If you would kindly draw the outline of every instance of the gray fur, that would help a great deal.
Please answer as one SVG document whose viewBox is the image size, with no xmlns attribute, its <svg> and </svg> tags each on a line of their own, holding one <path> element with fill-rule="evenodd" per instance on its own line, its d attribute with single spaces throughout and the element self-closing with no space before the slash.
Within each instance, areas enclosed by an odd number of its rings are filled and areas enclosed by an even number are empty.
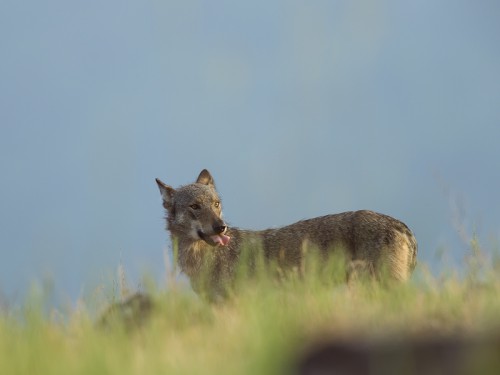
<svg viewBox="0 0 500 375">
<path fill-rule="evenodd" d="M 302 269 L 304 256 L 304 248 L 309 246 L 318 249 L 322 254 L 327 255 L 336 249 L 342 249 L 354 269 L 358 269 L 360 265 L 375 274 L 383 268 L 394 280 L 407 281 L 416 264 L 417 242 L 411 231 L 404 223 L 389 216 L 366 210 L 346 212 L 305 220 L 280 228 L 257 231 L 243 230 L 233 227 L 228 228 L 222 218 L 222 210 L 212 175 L 203 169 L 195 183 L 190 184 L 174 189 L 157 179 L 167 216 L 167 228 L 178 252 L 177 261 L 182 271 L 189 276 L 194 289 L 199 292 L 201 288 L 201 280 L 204 276 L 212 293 L 219 293 L 224 283 L 232 280 L 242 249 L 250 244 L 256 244 L 249 250 L 257 252 L 257 247 L 261 247 L 266 260 L 276 262 L 281 269 Z M 225 246 L 215 245 L 210 236 L 230 236 L 229 243 Z"/>
</svg>

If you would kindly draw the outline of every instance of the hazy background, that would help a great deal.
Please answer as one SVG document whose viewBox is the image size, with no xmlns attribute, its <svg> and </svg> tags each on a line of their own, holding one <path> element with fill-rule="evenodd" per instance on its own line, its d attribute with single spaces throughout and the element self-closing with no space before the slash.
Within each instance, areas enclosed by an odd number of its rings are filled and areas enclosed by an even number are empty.
<svg viewBox="0 0 500 375">
<path fill-rule="evenodd" d="M 284 225 L 300 219 L 348 210 L 367 208 L 390 214 L 408 223 L 419 240 L 419 260 L 436 265 L 435 254 L 445 249 L 453 266 L 460 267 L 469 248 L 461 238 L 477 232 L 485 251 L 496 250 L 500 231 L 500 149 L 500 1 L 488 1 L 232 1 L 33 1 L 1 0 L 0 5 L 0 290 L 6 300 L 20 300 L 35 280 L 51 279 L 58 297 L 75 299 L 113 278 L 120 262 L 134 286 L 146 271 L 161 283 L 165 279 L 164 250 L 169 246 L 155 176 L 174 186 L 193 181 L 203 167 L 211 170 L 223 198 L 225 216 L 232 225 L 253 229 Z"/>
</svg>

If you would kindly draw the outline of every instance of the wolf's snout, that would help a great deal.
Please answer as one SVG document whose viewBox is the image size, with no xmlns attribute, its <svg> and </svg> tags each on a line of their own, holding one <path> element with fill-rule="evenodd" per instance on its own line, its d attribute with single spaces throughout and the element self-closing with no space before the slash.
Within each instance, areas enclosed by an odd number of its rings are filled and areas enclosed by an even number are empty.
<svg viewBox="0 0 500 375">
<path fill-rule="evenodd" d="M 227 246 L 230 240 L 230 237 L 225 234 L 227 227 L 224 223 L 225 222 L 221 222 L 213 225 L 212 228 L 215 234 L 210 237 L 211 241 L 217 246 Z"/>
<path fill-rule="evenodd" d="M 226 232 L 227 226 L 223 224 L 224 225 L 214 225 L 213 228 L 214 233 L 219 234 Z"/>
</svg>

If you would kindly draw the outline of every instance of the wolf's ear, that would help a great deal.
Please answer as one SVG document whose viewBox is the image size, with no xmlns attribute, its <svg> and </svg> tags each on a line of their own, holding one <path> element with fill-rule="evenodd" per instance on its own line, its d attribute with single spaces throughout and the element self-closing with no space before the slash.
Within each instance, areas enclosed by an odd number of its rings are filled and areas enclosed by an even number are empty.
<svg viewBox="0 0 500 375">
<path fill-rule="evenodd" d="M 172 207 L 173 195 L 175 191 L 176 190 L 167 185 L 157 178 L 156 177 L 156 181 L 158 185 L 163 201 L 163 205 L 167 210 L 171 208 Z"/>
<path fill-rule="evenodd" d="M 205 170 L 202 170 L 198 177 L 196 181 L 196 183 L 198 183 L 215 187 L 213 178 L 208 170 L 204 169 Z"/>
</svg>

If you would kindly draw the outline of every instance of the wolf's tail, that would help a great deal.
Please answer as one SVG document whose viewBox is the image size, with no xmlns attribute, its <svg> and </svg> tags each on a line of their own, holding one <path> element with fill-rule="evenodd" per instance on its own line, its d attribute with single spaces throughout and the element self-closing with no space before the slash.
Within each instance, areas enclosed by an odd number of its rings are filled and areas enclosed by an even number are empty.
<svg viewBox="0 0 500 375">
<path fill-rule="evenodd" d="M 417 262 L 418 244 L 416 239 L 414 235 L 411 231 L 412 230 L 407 230 L 409 231 L 408 235 L 407 233 L 410 244 L 410 250 L 411 252 L 410 257 L 410 261 L 409 265 L 411 272 L 415 269 Z"/>
</svg>

